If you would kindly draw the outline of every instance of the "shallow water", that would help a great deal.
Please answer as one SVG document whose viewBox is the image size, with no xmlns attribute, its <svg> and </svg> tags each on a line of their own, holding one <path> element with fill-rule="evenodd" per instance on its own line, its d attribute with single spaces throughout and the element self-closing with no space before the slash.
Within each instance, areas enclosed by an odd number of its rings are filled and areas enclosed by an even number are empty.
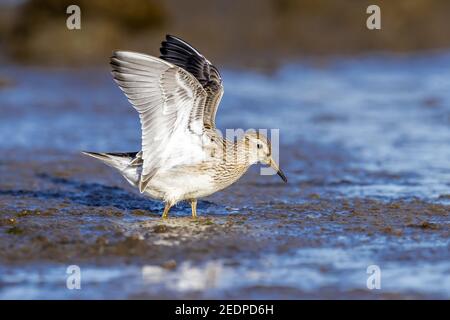
<svg viewBox="0 0 450 320">
<path fill-rule="evenodd" d="M 382 56 L 330 60 L 327 64 L 289 64 L 268 75 L 247 71 L 224 70 L 225 93 L 217 119 L 219 128 L 280 128 L 280 163 L 290 181 L 283 185 L 277 176 L 260 176 L 256 167 L 232 187 L 199 202 L 200 220 L 191 222 L 189 205 L 179 204 L 168 222 L 160 222 L 161 203 L 144 198 L 108 167 L 79 155 L 80 150 L 107 151 L 136 151 L 140 147 L 139 119 L 112 81 L 106 69 L 58 70 L 32 69 L 14 66 L 1 66 L 0 111 L 0 146 L 3 155 L 0 161 L 0 298 L 446 298 L 450 298 L 449 228 L 450 194 L 450 55 L 445 53 L 404 57 Z M 81 267 L 81 290 L 67 290 L 66 285 L 66 267 L 75 264 Z M 381 289 L 369 290 L 366 285 L 368 265 L 378 265 L 381 270 Z"/>
</svg>

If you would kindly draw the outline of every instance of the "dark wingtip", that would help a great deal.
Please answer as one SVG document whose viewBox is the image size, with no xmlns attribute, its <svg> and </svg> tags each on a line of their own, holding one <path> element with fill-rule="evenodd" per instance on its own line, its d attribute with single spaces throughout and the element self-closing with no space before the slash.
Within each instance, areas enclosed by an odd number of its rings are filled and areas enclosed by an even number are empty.
<svg viewBox="0 0 450 320">
<path fill-rule="evenodd" d="M 169 41 L 173 39 L 177 39 L 179 38 L 175 36 L 170 34 L 166 34 L 166 41 Z"/>
</svg>

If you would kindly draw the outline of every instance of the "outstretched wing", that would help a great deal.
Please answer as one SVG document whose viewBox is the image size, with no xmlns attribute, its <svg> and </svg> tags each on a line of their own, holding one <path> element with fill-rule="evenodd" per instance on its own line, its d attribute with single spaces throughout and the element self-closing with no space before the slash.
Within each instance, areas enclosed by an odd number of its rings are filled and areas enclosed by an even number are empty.
<svg viewBox="0 0 450 320">
<path fill-rule="evenodd" d="M 204 129 L 203 124 L 204 110 L 207 94 L 197 79 L 188 72 L 169 62 L 151 56 L 133 52 L 116 51 L 111 58 L 112 74 L 114 79 L 133 106 L 139 112 L 142 132 L 142 152 L 143 166 L 139 188 L 142 193 L 152 178 L 159 169 L 168 156 L 167 145 L 174 139 L 183 138 L 187 135 L 202 135 Z"/>
<path fill-rule="evenodd" d="M 217 68 L 208 61 L 203 55 L 190 45 L 184 41 L 176 37 L 167 34 L 165 42 L 164 40 L 160 49 L 161 54 L 160 58 L 182 68 L 190 73 L 200 82 L 207 94 L 207 99 L 205 104 L 204 117 L 204 124 L 205 128 L 215 128 L 215 120 L 216 112 L 224 91 L 223 89 L 221 76 Z"/>
</svg>

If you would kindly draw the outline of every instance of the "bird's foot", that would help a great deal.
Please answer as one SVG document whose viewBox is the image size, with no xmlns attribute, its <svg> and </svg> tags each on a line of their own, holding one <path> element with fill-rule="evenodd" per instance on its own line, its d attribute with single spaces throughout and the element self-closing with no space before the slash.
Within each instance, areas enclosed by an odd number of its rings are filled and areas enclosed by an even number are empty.
<svg viewBox="0 0 450 320">
<path fill-rule="evenodd" d="M 167 203 L 166 202 L 165 207 L 162 215 L 162 219 L 165 220 L 168 218 L 169 211 L 171 207 L 171 205 Z"/>
<path fill-rule="evenodd" d="M 196 199 L 192 199 L 191 202 L 192 217 L 193 219 L 197 219 L 196 206 L 197 208 L 197 201 Z"/>
</svg>

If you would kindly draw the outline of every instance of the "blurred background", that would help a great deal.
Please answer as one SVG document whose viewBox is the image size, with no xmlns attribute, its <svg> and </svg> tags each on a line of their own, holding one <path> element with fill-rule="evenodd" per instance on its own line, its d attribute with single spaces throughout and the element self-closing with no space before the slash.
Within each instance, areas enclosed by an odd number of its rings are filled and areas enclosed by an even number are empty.
<svg viewBox="0 0 450 320">
<path fill-rule="evenodd" d="M 450 298 L 450 17 L 450 0 L 248 0 L 242 1 L 214 0 L 0 0 L 0 299 L 100 298 L 334 298 L 374 298 L 379 299 Z M 235 185 L 198 202 L 199 221 L 190 220 L 190 206 L 183 203 L 172 209 L 170 221 L 160 222 L 162 203 L 148 199 L 129 186 L 118 173 L 95 160 L 81 156 L 79 151 L 129 152 L 141 149 L 139 117 L 110 77 L 109 58 L 113 49 L 134 50 L 158 56 L 160 43 L 168 33 L 187 40 L 219 68 L 226 89 L 215 121 L 219 128 L 249 128 L 280 129 L 280 163 L 290 182 L 284 186 L 277 176 L 261 176 L 256 165 Z M 82 290 L 68 290 L 65 286 L 67 265 L 78 264 L 82 271 Z M 382 269 L 382 290 L 368 290 L 366 267 L 375 264 Z M 81 30 L 66 29 L 66 8 L 75 3 L 81 8 Z M 366 29 L 367 7 L 373 3 L 381 7 L 381 30 Z"/>
<path fill-rule="evenodd" d="M 0 5 L 0 41 L 2 57 L 20 63 L 54 65 L 105 64 L 105 59 L 113 49 L 124 48 L 157 54 L 157 44 L 167 32 L 188 39 L 219 64 L 270 67 L 275 64 L 307 56 L 355 54 L 374 51 L 407 52 L 420 50 L 448 48 L 450 41 L 446 30 L 450 30 L 450 2 L 443 0 L 412 0 L 382 1 L 358 0 L 339 1 L 327 0 L 261 0 L 233 1 L 219 0 L 215 1 L 201 0 L 190 2 L 179 0 L 132 0 L 124 2 L 117 0 L 1 0 Z M 67 16 L 64 11 L 71 4 L 78 4 L 82 10 L 82 31 L 71 31 L 64 27 Z M 378 4 L 382 9 L 382 30 L 369 32 L 366 27 L 366 8 L 371 4 Z"/>
</svg>

